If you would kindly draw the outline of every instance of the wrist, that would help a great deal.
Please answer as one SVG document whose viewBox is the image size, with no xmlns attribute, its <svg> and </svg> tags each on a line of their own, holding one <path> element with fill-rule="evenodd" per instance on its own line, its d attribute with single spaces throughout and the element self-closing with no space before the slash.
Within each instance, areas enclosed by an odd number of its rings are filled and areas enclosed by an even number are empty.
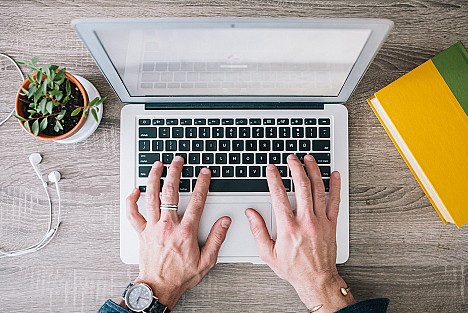
<svg viewBox="0 0 468 313">
<path fill-rule="evenodd" d="M 158 302 L 168 307 L 172 311 L 178 301 L 184 292 L 181 287 L 174 286 L 167 284 L 161 283 L 154 280 L 148 279 L 143 278 L 139 276 L 134 281 L 134 283 L 145 283 L 152 289 L 154 297 L 158 298 Z"/>
<path fill-rule="evenodd" d="M 346 288 L 347 284 L 344 280 L 338 273 L 327 275 L 325 275 L 319 278 L 315 279 L 310 283 L 302 286 L 294 286 L 301 300 L 308 309 L 321 305 L 323 306 L 318 312 L 323 313 L 334 312 L 355 303 L 355 299 L 349 290 L 345 296 L 341 291 L 341 288 Z"/>
</svg>

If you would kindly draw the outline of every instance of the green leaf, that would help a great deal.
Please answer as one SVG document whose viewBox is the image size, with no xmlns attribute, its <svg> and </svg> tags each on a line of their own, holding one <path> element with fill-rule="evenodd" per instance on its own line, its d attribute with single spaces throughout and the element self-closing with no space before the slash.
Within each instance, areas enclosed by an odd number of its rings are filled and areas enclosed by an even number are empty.
<svg viewBox="0 0 468 313">
<path fill-rule="evenodd" d="M 30 125 L 29 126 L 29 121 L 25 121 L 27 122 L 24 122 L 24 126 L 27 131 L 30 132 L 31 132 Z"/>
<path fill-rule="evenodd" d="M 37 63 L 39 59 L 39 58 L 35 56 L 34 58 L 33 56 L 30 63 L 35 66 Z"/>
<path fill-rule="evenodd" d="M 35 114 L 38 113 L 34 110 L 27 110 L 27 111 L 30 115 L 30 117 L 33 117 L 31 116 Z"/>
<path fill-rule="evenodd" d="M 59 67 L 60 66 L 55 65 L 51 65 L 49 66 L 51 70 L 52 71 L 55 73 Z"/>
<path fill-rule="evenodd" d="M 46 114 L 46 105 L 47 101 L 41 101 L 37 107 L 37 111 L 38 111 L 43 114 Z M 46 100 L 45 98 L 44 100 Z"/>
<path fill-rule="evenodd" d="M 93 99 L 88 105 L 88 107 L 92 107 L 96 105 L 97 105 L 98 101 L 99 102 L 101 98 L 97 97 Z"/>
<path fill-rule="evenodd" d="M 40 83 L 42 82 L 43 75 L 42 71 L 39 71 L 37 77 L 37 82 Z"/>
<path fill-rule="evenodd" d="M 79 114 L 81 112 L 82 108 L 76 108 L 76 109 L 72 111 L 71 116 L 75 116 Z"/>
<path fill-rule="evenodd" d="M 27 74 L 27 78 L 30 82 L 31 84 L 35 85 L 36 83 L 36 82 L 30 74 Z"/>
<path fill-rule="evenodd" d="M 41 123 L 40 124 L 40 131 L 42 131 L 46 129 L 47 128 L 48 122 L 47 117 L 43 118 Z"/>
<path fill-rule="evenodd" d="M 65 97 L 62 102 L 63 105 L 67 104 L 69 100 L 69 96 L 68 95 L 66 96 Z"/>
<path fill-rule="evenodd" d="M 84 118 L 88 118 L 87 117 L 89 110 L 90 109 L 86 109 L 86 111 L 85 109 L 83 113 L 84 117 Z"/>
<path fill-rule="evenodd" d="M 23 87 L 21 87 L 21 89 L 23 93 L 22 95 L 27 96 L 28 96 L 28 90 L 27 90 Z"/>
<path fill-rule="evenodd" d="M 16 63 L 19 65 L 25 65 L 29 63 L 28 61 L 24 60 L 16 60 Z"/>
<path fill-rule="evenodd" d="M 18 115 L 13 115 L 19 120 L 24 122 L 28 121 L 26 119 Z"/>
<path fill-rule="evenodd" d="M 55 98 L 58 102 L 59 101 L 63 98 L 63 93 L 60 91 L 56 96 L 55 94 Z"/>
<path fill-rule="evenodd" d="M 47 102 L 46 109 L 51 115 L 53 112 L 54 103 L 52 101 L 48 101 L 50 102 Z"/>
<path fill-rule="evenodd" d="M 59 132 L 59 130 L 63 130 L 63 128 L 60 122 L 57 120 L 54 126 L 54 130 L 55 132 Z"/>
<path fill-rule="evenodd" d="M 34 102 L 36 102 L 37 103 L 42 96 L 43 96 L 41 88 L 38 88 L 34 94 Z"/>
<path fill-rule="evenodd" d="M 71 85 L 69 80 L 67 80 L 66 83 L 66 91 L 67 95 L 70 95 L 71 93 Z"/>
<path fill-rule="evenodd" d="M 58 120 L 62 120 L 64 117 L 66 113 L 66 110 L 62 110 L 57 116 L 56 119 Z"/>
<path fill-rule="evenodd" d="M 90 110 L 92 111 L 91 112 L 95 120 L 95 121 L 99 123 L 99 119 L 97 113 L 97 112 L 94 108 Z"/>
<path fill-rule="evenodd" d="M 36 119 L 33 124 L 32 127 L 33 134 L 36 136 L 38 135 L 40 129 L 38 120 Z"/>
</svg>

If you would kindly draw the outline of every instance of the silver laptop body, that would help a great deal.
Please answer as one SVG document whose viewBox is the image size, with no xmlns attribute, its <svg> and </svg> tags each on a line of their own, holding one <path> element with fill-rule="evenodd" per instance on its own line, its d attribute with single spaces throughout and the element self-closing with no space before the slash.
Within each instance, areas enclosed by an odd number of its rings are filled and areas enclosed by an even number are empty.
<svg viewBox="0 0 468 313">
<path fill-rule="evenodd" d="M 340 210 L 337 231 L 337 263 L 345 263 L 349 256 L 349 182 L 348 159 L 348 118 L 345 103 L 356 87 L 393 25 L 392 21 L 373 19 L 91 19 L 72 21 L 74 27 L 121 101 L 126 104 L 121 113 L 120 196 L 120 253 L 123 263 L 138 264 L 138 238 L 126 218 L 125 198 L 136 186 L 144 192 L 150 167 L 156 159 L 168 164 L 174 155 L 181 154 L 187 160 L 181 180 L 180 207 L 185 208 L 200 167 L 208 166 L 213 170 L 212 183 L 200 225 L 199 240 L 202 245 L 214 222 L 223 215 L 231 216 L 232 224 L 219 255 L 218 262 L 242 262 L 261 263 L 244 211 L 249 207 L 256 209 L 264 218 L 272 238 L 276 238 L 276 225 L 264 174 L 267 163 L 275 163 L 280 168 L 291 203 L 295 206 L 294 190 L 289 171 L 284 163 L 286 154 L 297 153 L 301 158 L 307 153 L 314 154 L 321 168 L 326 187 L 331 171 L 339 170 L 342 178 Z M 140 198 L 139 209 L 145 215 L 145 202 Z"/>
</svg>

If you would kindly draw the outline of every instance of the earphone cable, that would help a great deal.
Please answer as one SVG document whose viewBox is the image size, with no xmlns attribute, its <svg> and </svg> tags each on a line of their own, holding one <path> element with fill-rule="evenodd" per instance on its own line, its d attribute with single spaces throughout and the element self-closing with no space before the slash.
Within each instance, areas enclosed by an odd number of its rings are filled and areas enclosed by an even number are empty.
<svg viewBox="0 0 468 313">
<path fill-rule="evenodd" d="M 0 56 L 2 56 L 12 62 L 18 71 L 18 72 L 20 75 L 22 80 L 21 81 L 22 83 L 25 79 L 25 77 L 21 69 L 18 64 L 14 61 L 15 60 L 6 54 L 2 53 L 0 53 Z M 1 121 L 0 122 L 0 126 L 1 126 L 12 117 L 15 112 L 15 108 L 13 108 L 13 110 L 8 114 L 6 118 Z"/>
</svg>

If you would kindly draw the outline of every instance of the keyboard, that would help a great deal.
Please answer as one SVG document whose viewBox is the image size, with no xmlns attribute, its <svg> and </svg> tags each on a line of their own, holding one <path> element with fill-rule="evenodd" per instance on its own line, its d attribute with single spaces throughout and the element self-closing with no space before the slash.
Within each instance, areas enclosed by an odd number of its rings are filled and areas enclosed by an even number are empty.
<svg viewBox="0 0 468 313">
<path fill-rule="evenodd" d="M 294 192 L 294 185 L 287 164 L 287 156 L 294 153 L 302 162 L 305 155 L 310 154 L 314 156 L 322 174 L 325 190 L 329 191 L 329 180 L 333 165 L 331 140 L 332 134 L 332 118 L 167 118 L 140 116 L 137 120 L 137 185 L 141 192 L 145 192 L 147 179 L 153 163 L 159 161 L 168 166 L 175 156 L 182 156 L 185 160 L 179 188 L 180 193 L 193 191 L 198 174 L 203 167 L 210 167 L 211 174 L 210 192 L 269 192 L 266 176 L 266 164 L 276 164 L 287 192 Z M 165 166 L 161 181 L 162 187 L 167 173 L 167 166 Z"/>
</svg>

